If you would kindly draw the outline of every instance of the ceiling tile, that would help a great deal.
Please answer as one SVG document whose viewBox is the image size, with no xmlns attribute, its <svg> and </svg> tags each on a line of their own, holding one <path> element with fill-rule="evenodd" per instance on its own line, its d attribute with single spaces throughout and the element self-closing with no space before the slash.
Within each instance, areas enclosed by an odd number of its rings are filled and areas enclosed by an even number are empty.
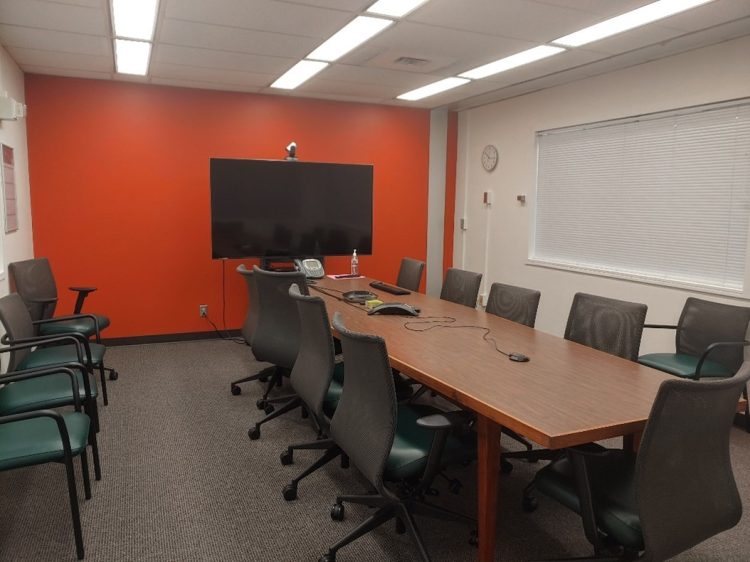
<svg viewBox="0 0 750 562">
<path fill-rule="evenodd" d="M 112 56 L 112 42 L 107 37 L 65 32 L 11 25 L 0 24 L 0 43 L 8 47 L 18 47 L 22 48 L 106 56 Z"/>
<path fill-rule="evenodd" d="M 162 43 L 228 51 L 297 58 L 302 58 L 320 44 L 320 40 L 315 38 L 287 35 L 186 21 L 166 18 L 162 24 L 158 39 Z"/>
<path fill-rule="evenodd" d="M 172 64 L 156 61 L 151 66 L 151 75 L 155 78 L 162 78 L 208 82 L 219 84 L 261 87 L 267 86 L 277 77 L 276 75 L 207 68 Z"/>
<path fill-rule="evenodd" d="M 261 88 L 249 86 L 235 85 L 221 84 L 213 82 L 204 82 L 193 80 L 186 80 L 172 79 L 153 77 L 151 80 L 151 84 L 164 85 L 196 89 L 205 89 L 226 91 L 249 92 L 258 92 Z"/>
<path fill-rule="evenodd" d="M 109 36 L 109 26 L 105 10 L 37 0 L 1 0 L 0 5 L 0 23 L 87 34 Z"/>
<path fill-rule="evenodd" d="M 381 68 L 367 67 L 339 64 L 335 64 L 325 70 L 325 74 L 320 75 L 321 79 L 327 79 L 345 82 L 353 82 L 363 84 L 392 86 L 406 90 L 416 88 L 430 82 L 440 80 L 442 76 L 408 72 L 403 72 Z"/>
<path fill-rule="evenodd" d="M 114 69 L 114 61 L 112 57 L 50 51 L 12 47 L 9 47 L 8 50 L 15 61 L 24 69 L 28 66 L 37 66 L 52 67 L 64 69 L 103 72 L 112 72 Z"/>
<path fill-rule="evenodd" d="M 601 20 L 616 16 L 641 7 L 654 2 L 656 0 L 532 0 L 536 3 L 559 7 L 586 12 L 600 16 Z"/>
<path fill-rule="evenodd" d="M 223 0 L 219 2 L 207 2 L 203 0 L 167 0 L 166 17 L 171 18 L 279 33 L 321 38 L 328 37 L 353 18 L 349 13 L 322 8 L 318 8 L 269 0 Z"/>
<path fill-rule="evenodd" d="M 371 98 L 393 98 L 402 93 L 401 88 L 390 85 L 382 84 L 369 84 L 346 81 L 334 80 L 322 73 L 321 73 L 298 88 L 297 90 L 306 93 L 319 93 L 352 96 L 359 96 Z"/>
<path fill-rule="evenodd" d="M 365 96 L 361 95 L 329 94 L 322 92 L 310 92 L 302 91 L 298 89 L 290 92 L 287 97 L 294 97 L 318 99 L 359 103 L 371 103 L 375 104 L 388 103 L 388 101 L 381 98 Z M 275 95 L 276 90 L 270 89 L 261 91 L 264 93 Z"/>
<path fill-rule="evenodd" d="M 708 4 L 691 9 L 671 17 L 663 20 L 664 24 L 670 27 L 687 31 L 691 31 L 699 29 L 704 29 L 711 26 L 750 16 L 750 0 L 717 0 Z M 750 33 L 750 23 L 748 23 L 748 33 Z"/>
<path fill-rule="evenodd" d="M 276 1 L 295 5 L 300 5 L 327 8 L 350 12 L 361 12 L 363 11 L 375 2 L 375 0 L 276 0 Z"/>
<path fill-rule="evenodd" d="M 281 74 L 295 63 L 296 59 L 291 58 L 271 57 L 238 53 L 234 53 L 170 45 L 159 45 L 155 51 L 154 57 L 157 62 L 169 63 L 173 64 L 249 72 L 264 74 Z"/>
<path fill-rule="evenodd" d="M 25 65 L 23 70 L 27 73 L 34 74 L 53 75 L 70 77 L 74 77 L 91 79 L 112 80 L 114 73 L 112 72 L 101 72 L 81 70 L 43 66 L 31 65 Z"/>
</svg>

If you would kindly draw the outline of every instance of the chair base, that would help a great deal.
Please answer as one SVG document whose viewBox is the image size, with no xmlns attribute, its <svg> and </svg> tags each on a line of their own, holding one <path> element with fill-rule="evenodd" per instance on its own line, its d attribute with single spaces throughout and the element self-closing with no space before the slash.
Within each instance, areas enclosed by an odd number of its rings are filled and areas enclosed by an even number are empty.
<svg viewBox="0 0 750 562">
<path fill-rule="evenodd" d="M 253 375 L 248 376 L 241 379 L 236 380 L 230 383 L 230 388 L 231 394 L 236 396 L 241 394 L 241 389 L 239 385 L 248 382 L 259 380 L 265 381 L 269 377 L 273 375 L 276 369 L 275 365 L 271 367 L 268 367 Z"/>
</svg>

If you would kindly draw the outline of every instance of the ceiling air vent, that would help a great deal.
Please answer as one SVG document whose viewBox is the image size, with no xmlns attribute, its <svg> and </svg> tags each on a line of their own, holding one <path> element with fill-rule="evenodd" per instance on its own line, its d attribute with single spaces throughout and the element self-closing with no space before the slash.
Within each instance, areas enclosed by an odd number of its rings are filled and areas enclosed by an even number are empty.
<svg viewBox="0 0 750 562">
<path fill-rule="evenodd" d="M 394 63 L 398 65 L 413 66 L 422 66 L 426 65 L 430 63 L 430 61 L 426 59 L 417 58 L 413 57 L 403 56 L 395 59 Z"/>
</svg>

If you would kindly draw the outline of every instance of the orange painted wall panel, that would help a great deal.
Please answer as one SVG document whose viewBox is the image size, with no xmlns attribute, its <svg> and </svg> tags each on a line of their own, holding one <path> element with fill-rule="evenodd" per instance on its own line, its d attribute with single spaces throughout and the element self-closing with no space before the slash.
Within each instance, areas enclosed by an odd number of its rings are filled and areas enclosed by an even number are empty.
<svg viewBox="0 0 750 562">
<path fill-rule="evenodd" d="M 425 259 L 426 249 L 429 113 L 425 110 L 92 80 L 26 75 L 28 143 L 35 255 L 50 257 L 61 293 L 59 313 L 70 312 L 75 297 L 64 289 L 71 284 L 91 284 L 100 288 L 88 300 L 86 309 L 109 314 L 113 322 L 107 337 L 204 331 L 211 326 L 198 316 L 198 304 L 209 304 L 209 317 L 222 328 L 222 266 L 226 282 L 226 327 L 237 328 L 243 323 L 247 301 L 243 282 L 233 269 L 243 260 L 215 261 L 211 259 L 209 157 L 283 158 L 285 146 L 293 139 L 298 143 L 298 156 L 306 161 L 374 164 L 374 224 L 373 255 L 360 257 L 360 268 L 365 275 L 394 282 L 402 255 Z M 326 259 L 327 272 L 348 271 L 348 257 Z"/>
</svg>

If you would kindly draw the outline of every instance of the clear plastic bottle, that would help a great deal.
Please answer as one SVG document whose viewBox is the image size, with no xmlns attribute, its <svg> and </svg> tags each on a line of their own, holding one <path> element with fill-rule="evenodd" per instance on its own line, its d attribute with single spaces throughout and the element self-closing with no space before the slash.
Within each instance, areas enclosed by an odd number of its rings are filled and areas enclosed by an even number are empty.
<svg viewBox="0 0 750 562">
<path fill-rule="evenodd" d="M 352 256 L 351 261 L 351 275 L 354 276 L 359 276 L 359 263 L 356 249 L 355 249 Z"/>
</svg>

